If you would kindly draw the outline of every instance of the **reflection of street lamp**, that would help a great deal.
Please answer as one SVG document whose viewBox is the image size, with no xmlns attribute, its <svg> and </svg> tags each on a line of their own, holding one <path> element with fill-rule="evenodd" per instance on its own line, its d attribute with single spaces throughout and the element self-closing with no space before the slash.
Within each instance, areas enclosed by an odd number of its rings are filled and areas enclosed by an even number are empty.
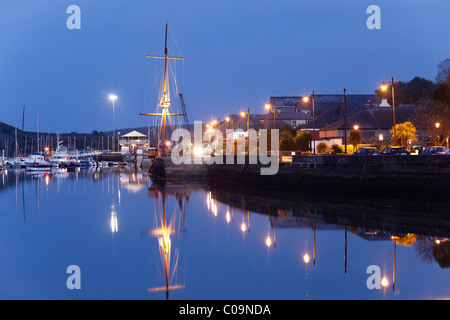
<svg viewBox="0 0 450 320">
<path fill-rule="evenodd" d="M 309 263 L 310 259 L 309 255 L 306 253 L 305 254 L 303 257 L 303 261 L 306 263 Z"/>
<path fill-rule="evenodd" d="M 115 211 L 115 207 L 113 204 L 112 208 L 110 222 L 111 231 L 114 233 L 118 232 L 118 227 L 117 212 Z"/>
<path fill-rule="evenodd" d="M 315 94 L 313 90 L 311 97 L 312 105 L 313 128 L 313 132 L 312 136 L 313 144 L 313 154 L 316 154 L 315 141 Z M 309 101 L 309 98 L 306 94 L 303 98 L 303 102 L 306 103 Z"/>
<path fill-rule="evenodd" d="M 272 243 L 272 239 L 271 239 L 270 235 L 267 235 L 265 242 L 267 247 L 269 248 L 270 247 Z"/>
<path fill-rule="evenodd" d="M 113 109 L 113 139 L 112 143 L 113 149 L 113 153 L 115 150 L 115 145 L 114 140 L 115 142 L 115 114 L 114 110 L 115 108 L 115 102 L 117 99 L 118 98 L 117 95 L 113 94 L 110 94 L 109 96 L 109 100 L 112 101 Z"/>
</svg>

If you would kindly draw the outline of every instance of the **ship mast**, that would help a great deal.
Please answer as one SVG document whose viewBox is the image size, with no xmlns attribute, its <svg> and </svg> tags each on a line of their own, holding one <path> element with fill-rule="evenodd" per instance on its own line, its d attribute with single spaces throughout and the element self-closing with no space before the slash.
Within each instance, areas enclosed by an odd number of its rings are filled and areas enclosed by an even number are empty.
<svg viewBox="0 0 450 320">
<path fill-rule="evenodd" d="M 161 141 L 162 145 L 161 148 L 161 153 L 164 157 L 166 153 L 165 150 L 165 135 L 166 117 L 172 115 L 184 115 L 182 114 L 171 114 L 168 109 L 170 105 L 170 96 L 168 90 L 167 80 L 168 70 L 168 59 L 179 60 L 184 60 L 184 57 L 169 57 L 168 54 L 167 40 L 168 28 L 168 24 L 166 20 L 165 37 L 165 45 L 164 56 L 159 56 L 147 55 L 147 58 L 164 58 L 164 72 L 163 93 L 158 105 L 162 108 L 162 113 L 140 113 L 140 115 L 154 115 L 152 116 L 161 115 L 162 117 L 162 126 Z"/>
</svg>

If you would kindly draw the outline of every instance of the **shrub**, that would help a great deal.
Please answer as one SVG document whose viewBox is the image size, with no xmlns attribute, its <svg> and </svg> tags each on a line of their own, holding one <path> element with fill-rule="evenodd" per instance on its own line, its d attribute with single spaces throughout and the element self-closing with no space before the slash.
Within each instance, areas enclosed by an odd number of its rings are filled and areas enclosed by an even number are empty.
<svg viewBox="0 0 450 320">
<path fill-rule="evenodd" d="M 339 145 L 335 144 L 331 147 L 331 150 L 335 153 L 343 153 L 343 151 Z"/>
<path fill-rule="evenodd" d="M 324 153 L 328 151 L 329 150 L 329 146 L 325 143 L 323 142 L 319 142 L 321 143 L 317 144 L 316 149 L 317 147 L 317 152 L 320 153 Z"/>
</svg>

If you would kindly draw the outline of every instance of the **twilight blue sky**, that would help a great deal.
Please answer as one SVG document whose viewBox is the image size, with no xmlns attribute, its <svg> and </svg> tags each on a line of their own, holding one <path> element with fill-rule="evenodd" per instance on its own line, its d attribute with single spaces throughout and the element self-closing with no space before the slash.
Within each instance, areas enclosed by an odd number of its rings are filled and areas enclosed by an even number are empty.
<svg viewBox="0 0 450 320">
<path fill-rule="evenodd" d="M 222 1 L 190 0 L 145 0 L 69 0 L 2 0 L 0 4 L 0 121 L 21 126 L 23 104 L 27 107 L 25 130 L 36 130 L 36 115 L 39 111 L 40 130 L 54 132 L 112 130 L 112 107 L 106 96 L 110 90 L 119 95 L 115 110 L 115 129 L 153 124 L 153 118 L 139 116 L 139 112 L 155 112 L 158 87 L 155 83 L 162 62 L 146 59 L 145 54 L 163 54 L 165 20 L 177 44 L 169 37 L 170 49 L 185 56 L 185 62 L 176 64 L 179 91 L 183 94 L 192 119 L 206 121 L 248 108 L 254 113 L 264 112 L 263 106 L 270 96 L 302 95 L 313 90 L 317 93 L 342 93 L 344 87 L 348 93 L 372 93 L 379 83 L 392 78 L 408 81 L 417 75 L 434 81 L 438 62 L 450 57 L 449 21 L 450 2 L 446 0 L 421 1 L 417 0 L 338 0 L 230 0 Z M 81 30 L 70 30 L 66 28 L 67 8 L 72 3 L 81 8 Z M 381 30 L 370 30 L 366 27 L 367 7 L 373 4 L 381 7 Z"/>
</svg>

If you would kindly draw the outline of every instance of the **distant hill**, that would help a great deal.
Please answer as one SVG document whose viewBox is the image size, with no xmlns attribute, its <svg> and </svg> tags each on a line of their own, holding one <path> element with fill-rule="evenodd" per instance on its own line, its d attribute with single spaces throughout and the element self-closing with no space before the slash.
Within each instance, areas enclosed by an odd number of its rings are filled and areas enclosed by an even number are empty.
<svg viewBox="0 0 450 320">
<path fill-rule="evenodd" d="M 81 150 L 91 148 L 102 150 L 111 149 L 111 142 L 113 131 L 100 132 L 94 130 L 90 133 L 80 133 L 73 131 L 69 133 L 60 133 L 60 139 L 64 141 L 64 145 L 70 149 L 74 149 Z M 0 152 L 5 149 L 5 156 L 10 157 L 14 156 L 15 148 L 15 127 L 2 122 L 0 122 Z M 17 128 L 17 141 L 20 154 L 29 154 L 37 152 L 37 132 L 23 131 Z M 147 135 L 150 128 L 150 140 L 154 140 L 155 146 L 157 141 L 159 127 L 150 126 L 152 127 L 142 127 L 119 129 L 116 130 L 116 144 L 117 142 L 117 137 L 128 133 L 135 130 L 143 134 Z M 56 133 L 41 132 L 39 138 L 41 152 L 46 146 L 55 151 L 57 144 L 57 137 Z M 168 125 L 166 131 L 168 137 L 170 138 L 171 130 Z"/>
</svg>

